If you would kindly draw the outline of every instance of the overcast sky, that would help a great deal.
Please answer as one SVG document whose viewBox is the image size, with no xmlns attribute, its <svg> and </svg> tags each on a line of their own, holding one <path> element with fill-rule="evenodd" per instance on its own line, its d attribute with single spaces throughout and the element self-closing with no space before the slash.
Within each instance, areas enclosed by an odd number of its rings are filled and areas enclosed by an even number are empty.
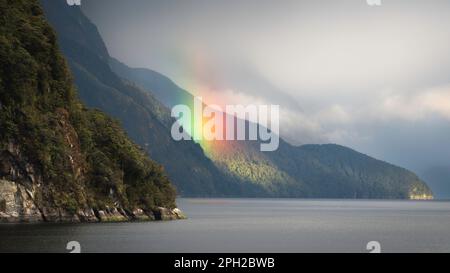
<svg viewBox="0 0 450 273">
<path fill-rule="evenodd" d="M 421 172 L 432 166 L 450 164 L 450 1 L 383 0 L 383 6 L 369 7 L 365 0 L 281 1 L 248 0 L 236 1 L 202 0 L 159 1 L 139 0 L 83 0 L 83 10 L 98 27 L 112 56 L 134 67 L 146 67 L 167 75 L 182 87 L 214 104 L 258 103 L 280 105 L 282 116 L 280 128 L 283 137 L 293 144 L 332 142 L 345 145 L 378 158 Z"/>
</svg>

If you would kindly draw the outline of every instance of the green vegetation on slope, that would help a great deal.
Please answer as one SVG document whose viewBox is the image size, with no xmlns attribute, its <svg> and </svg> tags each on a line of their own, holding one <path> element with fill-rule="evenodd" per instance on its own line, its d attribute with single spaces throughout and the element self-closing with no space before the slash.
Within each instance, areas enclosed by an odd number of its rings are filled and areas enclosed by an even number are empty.
<svg viewBox="0 0 450 273">
<path fill-rule="evenodd" d="M 337 145 L 307 145 L 296 147 L 280 139 L 280 147 L 276 152 L 263 153 L 259 151 L 260 143 L 256 141 L 234 141 L 223 143 L 208 144 L 209 148 L 207 156 L 225 173 L 244 184 L 256 185 L 262 190 L 256 193 L 262 196 L 303 197 L 326 198 L 390 198 L 394 199 L 421 198 L 431 198 L 432 194 L 428 186 L 413 173 L 404 169 L 372 158 L 345 147 Z M 168 107 L 189 101 L 193 101 L 193 96 L 179 87 L 162 75 L 150 70 L 130 68 L 116 60 L 110 60 L 111 66 L 116 73 L 152 92 L 158 100 L 162 101 Z M 243 195 L 251 196 L 256 192 L 244 192 Z"/>
<path fill-rule="evenodd" d="M 75 214 L 78 209 L 93 208 L 102 209 L 108 206 L 119 206 L 130 211 L 136 208 L 152 209 L 157 206 L 174 207 L 176 194 L 161 166 L 148 159 L 138 146 L 130 141 L 117 122 L 98 111 L 86 109 L 79 101 L 68 69 L 64 59 L 58 50 L 56 35 L 46 21 L 38 0 L 0 0 L 0 95 L 0 177 L 25 185 L 33 192 L 35 201 L 39 207 L 59 208 Z"/>
</svg>

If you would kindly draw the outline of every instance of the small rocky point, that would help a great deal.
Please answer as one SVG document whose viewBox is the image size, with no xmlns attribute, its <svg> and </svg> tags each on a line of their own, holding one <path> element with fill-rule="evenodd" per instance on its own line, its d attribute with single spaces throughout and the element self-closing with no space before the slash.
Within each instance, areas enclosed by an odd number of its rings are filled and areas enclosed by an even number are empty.
<svg viewBox="0 0 450 273">
<path fill-rule="evenodd" d="M 186 216 L 177 208 L 171 209 L 160 207 L 153 208 L 152 210 L 145 210 L 138 208 L 131 211 L 127 211 L 119 207 L 108 207 L 103 210 L 98 210 L 91 208 L 80 209 L 74 214 L 59 208 L 37 207 L 33 199 L 33 192 L 27 189 L 23 186 L 17 183 L 6 180 L 0 180 L 0 223 L 25 223 L 44 222 L 67 223 L 113 222 L 142 221 L 160 221 L 186 219 Z"/>
</svg>

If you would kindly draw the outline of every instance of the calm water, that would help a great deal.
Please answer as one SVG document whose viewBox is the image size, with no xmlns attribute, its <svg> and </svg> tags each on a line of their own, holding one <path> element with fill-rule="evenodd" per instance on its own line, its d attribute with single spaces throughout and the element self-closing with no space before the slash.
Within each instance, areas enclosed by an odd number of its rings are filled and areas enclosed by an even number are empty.
<svg viewBox="0 0 450 273">
<path fill-rule="evenodd" d="M 83 252 L 364 252 L 368 241 L 380 241 L 383 252 L 450 252 L 450 202 L 371 201 L 315 200 L 258 199 L 180 199 L 177 204 L 189 216 L 188 220 L 165 222 L 59 225 L 42 224 L 36 225 L 32 224 L 22 225 L 0 224 L 0 252 L 66 252 L 65 247 L 68 241 L 79 241 Z"/>
</svg>

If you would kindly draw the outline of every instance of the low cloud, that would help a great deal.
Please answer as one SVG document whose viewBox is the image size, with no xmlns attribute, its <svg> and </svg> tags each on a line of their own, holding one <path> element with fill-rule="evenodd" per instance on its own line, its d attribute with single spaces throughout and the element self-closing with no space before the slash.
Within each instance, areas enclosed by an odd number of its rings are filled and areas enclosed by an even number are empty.
<svg viewBox="0 0 450 273">
<path fill-rule="evenodd" d="M 378 105 L 373 106 L 382 118 L 387 119 L 395 118 L 413 122 L 425 119 L 431 115 L 437 115 L 449 120 L 450 120 L 450 86 L 444 86 L 426 90 L 411 95 L 407 94 L 394 94 L 386 98 Z"/>
</svg>

